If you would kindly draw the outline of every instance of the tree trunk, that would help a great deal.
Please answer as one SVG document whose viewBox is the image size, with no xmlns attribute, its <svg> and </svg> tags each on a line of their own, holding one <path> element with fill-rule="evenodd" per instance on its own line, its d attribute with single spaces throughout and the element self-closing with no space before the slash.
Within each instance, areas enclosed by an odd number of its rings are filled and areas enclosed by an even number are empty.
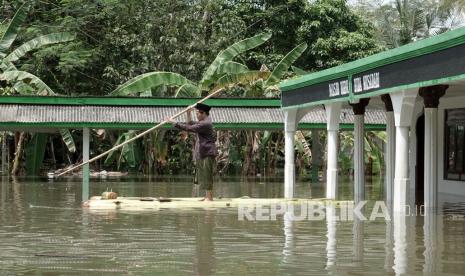
<svg viewBox="0 0 465 276">
<path fill-rule="evenodd" d="M 7 145 L 6 147 L 7 132 L 5 131 L 3 131 L 2 136 L 2 154 L 1 158 L 2 166 L 1 164 L 2 175 L 6 175 L 7 169 Z"/>
<path fill-rule="evenodd" d="M 22 145 L 24 140 L 25 134 L 25 132 L 21 132 L 19 137 L 14 159 L 13 166 L 11 173 L 13 175 L 17 175 L 21 158 L 23 149 Z"/>
<path fill-rule="evenodd" d="M 50 145 L 50 149 L 52 161 L 53 168 L 55 171 L 56 167 L 56 160 L 54 146 L 53 142 L 53 138 L 51 135 L 49 139 Z"/>
</svg>

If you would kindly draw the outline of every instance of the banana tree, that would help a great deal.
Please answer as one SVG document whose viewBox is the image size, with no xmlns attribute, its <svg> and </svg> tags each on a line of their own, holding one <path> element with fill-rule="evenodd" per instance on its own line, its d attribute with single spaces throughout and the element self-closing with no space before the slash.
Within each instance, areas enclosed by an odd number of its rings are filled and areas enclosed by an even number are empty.
<svg viewBox="0 0 465 276">
<path fill-rule="evenodd" d="M 19 8 L 8 25 L 0 40 L 0 82 L 0 93 L 17 94 L 56 95 L 51 88 L 44 83 L 40 78 L 29 72 L 19 70 L 14 64 L 27 54 L 42 47 L 59 43 L 67 42 L 75 39 L 75 34 L 65 32 L 48 34 L 34 38 L 14 49 L 11 49 L 18 35 L 21 26 L 24 22 L 30 9 L 30 5 L 26 3 Z M 71 135 L 68 130 L 61 130 L 63 139 L 71 152 L 75 151 L 75 146 Z M 14 162 L 17 162 L 22 154 L 22 147 L 17 146 L 20 151 L 16 153 L 17 157 Z M 44 149 L 38 148 L 29 152 L 37 152 Z M 39 162 L 31 162 L 31 164 L 39 164 Z M 32 156 L 41 156 L 41 154 L 35 154 Z M 13 167 L 18 167 L 17 163 L 15 163 Z M 32 170 L 36 171 L 37 167 Z M 20 137 L 24 137 L 23 133 Z"/>
<path fill-rule="evenodd" d="M 151 94 L 151 90 L 163 87 L 177 87 L 174 97 L 200 97 L 203 93 L 207 92 L 214 87 L 225 86 L 242 82 L 247 82 L 263 74 L 259 72 L 250 72 L 246 66 L 233 61 L 234 58 L 246 51 L 259 46 L 269 39 L 272 35 L 264 33 L 235 43 L 219 53 L 215 59 L 205 72 L 201 80 L 196 83 L 179 74 L 171 72 L 150 72 L 134 77 L 114 90 L 110 95 L 125 95 L 123 96 L 133 95 L 146 96 Z M 167 143 L 157 143 L 153 150 L 153 154 L 159 156 L 155 159 L 162 165 L 168 148 Z M 107 157 L 106 164 L 111 164 L 116 153 Z M 163 130 L 155 135 L 163 137 L 164 133 Z M 125 136 L 130 132 L 126 132 L 121 135 L 119 140 Z"/>
<path fill-rule="evenodd" d="M 235 75 L 238 77 L 245 72 L 248 72 L 248 68 L 244 65 L 234 62 L 233 59 L 246 51 L 252 49 L 261 45 L 271 37 L 271 34 L 263 33 L 250 38 L 245 39 L 235 43 L 219 53 L 215 59 L 207 69 L 201 79 L 198 83 L 190 80 L 179 74 L 171 72 L 150 72 L 134 77 L 111 92 L 111 95 L 136 95 L 140 93 L 162 85 L 178 87 L 176 91 L 175 95 L 179 97 L 185 96 L 192 97 L 202 96 L 202 92 L 206 92 L 213 88 L 218 81 L 226 76 Z M 227 79 L 223 79 L 221 83 L 225 85 L 231 84 Z"/>
<path fill-rule="evenodd" d="M 129 143 L 125 145 L 118 151 L 114 151 L 109 154 L 104 163 L 105 166 L 111 165 L 115 161 L 117 162 L 117 166 L 118 170 L 124 165 L 131 170 L 138 170 L 142 160 L 142 152 L 140 143 L 138 141 L 136 142 Z M 119 136 L 118 140 L 117 140 L 116 144 L 120 144 L 132 138 L 137 134 L 135 130 L 131 130 L 126 132 Z"/>
</svg>

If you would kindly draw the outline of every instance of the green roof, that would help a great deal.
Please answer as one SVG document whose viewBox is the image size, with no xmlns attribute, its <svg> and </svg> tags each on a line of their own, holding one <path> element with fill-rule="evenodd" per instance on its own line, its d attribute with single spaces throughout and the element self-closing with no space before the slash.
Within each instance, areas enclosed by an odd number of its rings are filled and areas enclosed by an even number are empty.
<svg viewBox="0 0 465 276">
<path fill-rule="evenodd" d="M 45 105 L 88 105 L 111 106 L 181 106 L 186 107 L 200 100 L 197 98 L 165 98 L 143 97 L 77 97 L 55 96 L 0 96 L 0 104 L 22 104 Z M 280 99 L 254 98 L 210 98 L 205 103 L 214 107 L 280 107 Z"/>
<path fill-rule="evenodd" d="M 281 82 L 280 88 L 283 92 L 293 90 L 327 81 L 349 76 L 379 67 L 420 56 L 457 46 L 465 43 L 465 27 L 464 27 L 429 38 L 425 39 L 373 55 L 351 62 L 338 66 L 317 72 L 308 74 L 297 78 Z"/>
</svg>

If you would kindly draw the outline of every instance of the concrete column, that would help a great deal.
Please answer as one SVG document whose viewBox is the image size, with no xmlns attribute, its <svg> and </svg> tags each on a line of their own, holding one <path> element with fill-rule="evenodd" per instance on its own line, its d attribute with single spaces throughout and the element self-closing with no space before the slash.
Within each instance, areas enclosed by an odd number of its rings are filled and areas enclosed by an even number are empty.
<svg viewBox="0 0 465 276">
<path fill-rule="evenodd" d="M 327 155 L 328 153 L 327 159 L 326 198 L 332 199 L 336 199 L 337 193 L 338 169 L 337 163 L 338 157 L 338 149 L 339 127 L 341 107 L 341 102 L 334 103 L 325 105 L 326 114 L 327 120 L 328 142 Z"/>
<path fill-rule="evenodd" d="M 357 203 L 364 200 L 365 196 L 365 187 L 364 168 L 365 170 L 364 161 L 364 115 L 354 115 L 354 199 L 355 203 Z"/>
<path fill-rule="evenodd" d="M 385 104 L 386 112 L 386 131 L 387 141 L 385 149 L 385 199 L 389 210 L 392 210 L 394 180 L 395 170 L 395 140 L 396 136 L 395 131 L 395 125 L 394 114 L 391 99 L 388 93 L 381 96 L 381 98 Z"/>
<path fill-rule="evenodd" d="M 407 203 L 407 193 L 410 184 L 409 171 L 408 169 L 409 165 L 409 132 L 412 121 L 413 110 L 414 108 L 417 95 L 417 91 L 403 91 L 401 92 L 390 94 L 393 107 L 396 130 L 396 139 L 395 164 L 393 209 L 394 213 L 399 212 L 404 214 Z"/>
<path fill-rule="evenodd" d="M 294 140 L 295 131 L 286 130 L 285 133 L 285 173 L 284 171 L 285 177 L 285 186 L 284 197 L 291 200 L 294 196 L 295 178 L 295 156 L 294 145 L 295 147 Z"/>
<path fill-rule="evenodd" d="M 405 207 L 407 204 L 407 190 L 409 187 L 409 173 L 408 169 L 409 163 L 409 126 L 396 126 L 396 159 L 395 168 L 394 191 L 394 212 L 403 212 Z"/>
<path fill-rule="evenodd" d="M 298 109 L 293 109 L 284 112 L 285 122 L 285 157 L 284 180 L 285 184 L 284 191 L 284 197 L 287 199 L 291 199 L 294 197 L 295 177 L 295 148 L 294 138 L 298 122 L 297 117 Z"/>
<path fill-rule="evenodd" d="M 82 200 L 83 202 L 89 199 L 89 164 L 87 164 L 83 166 L 82 181 L 83 181 L 82 186 Z M 90 145 L 89 139 L 90 133 L 89 128 L 83 128 L 83 162 L 85 162 L 89 160 L 89 143 Z"/>
<path fill-rule="evenodd" d="M 354 199 L 355 203 L 365 200 L 365 182 L 364 149 L 364 115 L 366 107 L 369 103 L 369 99 L 361 99 L 358 103 L 350 105 L 353 107 L 354 117 Z"/>
<path fill-rule="evenodd" d="M 434 86 L 420 88 L 419 95 L 424 98 L 425 129 L 425 141 L 424 164 L 424 203 L 425 209 L 435 210 L 437 207 L 437 198 L 438 184 L 437 180 L 438 174 L 437 154 L 438 142 L 437 134 L 438 130 L 438 119 L 437 110 L 439 103 L 439 98 L 444 95 L 448 87 L 447 85 L 438 85 Z"/>
<path fill-rule="evenodd" d="M 425 108 L 424 112 L 425 116 L 425 132 L 424 175 L 424 203 L 425 209 L 435 209 L 437 206 L 437 192 L 438 188 L 437 177 L 437 169 L 438 171 L 437 162 L 437 149 L 438 145 L 437 140 L 438 123 L 437 118 L 437 108 Z"/>
<path fill-rule="evenodd" d="M 295 179 L 295 153 L 294 149 L 295 145 L 294 140 L 295 133 L 297 129 L 298 123 L 302 118 L 311 108 L 304 108 L 302 109 L 292 109 L 284 111 L 285 127 L 285 157 L 284 180 L 284 197 L 287 199 L 291 199 L 294 197 Z"/>
</svg>

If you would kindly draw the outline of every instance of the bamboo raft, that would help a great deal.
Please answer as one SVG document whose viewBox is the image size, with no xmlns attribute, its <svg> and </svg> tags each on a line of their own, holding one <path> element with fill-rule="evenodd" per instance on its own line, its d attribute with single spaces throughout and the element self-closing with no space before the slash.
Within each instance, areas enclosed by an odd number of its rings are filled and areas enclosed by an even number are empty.
<svg viewBox="0 0 465 276">
<path fill-rule="evenodd" d="M 258 204 L 263 205 L 267 205 L 283 203 L 294 204 L 302 204 L 333 202 L 333 201 L 322 198 L 318 199 L 295 199 L 273 198 L 251 198 L 247 197 L 237 198 L 227 198 L 215 199 L 212 201 L 201 201 L 202 197 L 196 198 L 167 198 L 145 197 L 118 197 L 115 199 L 104 199 L 100 196 L 94 196 L 90 199 L 82 204 L 84 208 L 106 210 L 116 209 L 131 210 L 156 210 L 166 208 L 225 208 L 236 207 L 242 205 L 254 205 Z"/>
</svg>

